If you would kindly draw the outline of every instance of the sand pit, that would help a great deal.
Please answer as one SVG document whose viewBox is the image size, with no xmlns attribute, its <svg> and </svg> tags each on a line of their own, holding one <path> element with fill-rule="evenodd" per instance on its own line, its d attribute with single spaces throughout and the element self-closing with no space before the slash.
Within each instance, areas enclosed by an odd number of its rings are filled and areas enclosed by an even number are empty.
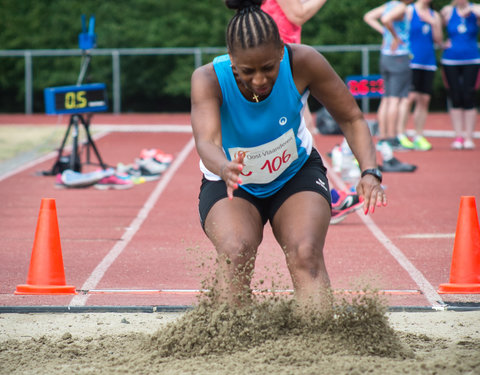
<svg viewBox="0 0 480 375">
<path fill-rule="evenodd" d="M 196 309 L 183 313 L 76 313 L 0 314 L 0 374 L 246 374 L 480 374 L 480 311 L 402 312 L 384 312 L 371 305 L 365 309 L 337 310 L 335 316 L 299 324 L 287 305 L 262 306 L 243 314 L 219 308 L 215 312 Z"/>
</svg>

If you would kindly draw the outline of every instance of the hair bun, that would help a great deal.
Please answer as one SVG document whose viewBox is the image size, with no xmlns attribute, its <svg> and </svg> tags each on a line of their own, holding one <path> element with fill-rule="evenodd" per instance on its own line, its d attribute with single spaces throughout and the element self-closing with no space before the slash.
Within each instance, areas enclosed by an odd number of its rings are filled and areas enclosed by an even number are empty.
<svg viewBox="0 0 480 375">
<path fill-rule="evenodd" d="M 262 4 L 264 0 L 225 0 L 225 2 L 226 6 L 230 9 L 240 10 L 251 7 L 260 7 Z"/>
</svg>

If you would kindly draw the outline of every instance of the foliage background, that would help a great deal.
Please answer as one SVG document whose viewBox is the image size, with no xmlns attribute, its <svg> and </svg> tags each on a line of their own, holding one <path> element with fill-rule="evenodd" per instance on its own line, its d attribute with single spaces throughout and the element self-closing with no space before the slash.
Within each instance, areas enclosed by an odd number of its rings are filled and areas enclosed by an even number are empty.
<svg viewBox="0 0 480 375">
<path fill-rule="evenodd" d="M 78 35 L 81 31 L 81 14 L 96 16 L 97 48 L 122 48 L 224 46 L 224 31 L 233 12 L 226 8 L 222 0 L 44 0 L 0 0 L 0 49 L 78 49 Z M 193 56 L 121 56 L 122 112 L 169 112 L 189 110 L 190 77 L 194 67 Z M 363 22 L 363 14 L 370 9 L 383 4 L 382 0 L 328 0 L 326 6 L 303 26 L 302 42 L 313 45 L 379 44 L 382 37 Z M 34 57 L 34 112 L 44 112 L 43 89 L 47 87 L 75 84 L 80 70 L 81 57 Z M 0 57 L 0 112 L 24 112 L 24 59 L 16 57 Z M 327 53 L 327 58 L 341 77 L 353 74 L 360 74 L 360 53 Z M 93 56 L 85 82 L 105 82 L 111 91 L 112 64 L 110 56 Z M 444 110 L 445 92 L 439 73 L 437 73 L 432 108 Z M 378 72 L 378 54 L 372 53 L 370 57 L 372 74 Z M 438 10 L 450 0 L 434 0 L 434 8 Z"/>
</svg>

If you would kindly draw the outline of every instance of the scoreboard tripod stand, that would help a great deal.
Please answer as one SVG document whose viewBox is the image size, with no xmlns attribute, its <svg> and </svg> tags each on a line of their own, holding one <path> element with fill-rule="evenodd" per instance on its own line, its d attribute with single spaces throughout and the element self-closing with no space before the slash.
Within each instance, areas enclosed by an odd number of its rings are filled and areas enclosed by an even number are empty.
<svg viewBox="0 0 480 375">
<path fill-rule="evenodd" d="M 83 145 L 86 152 L 86 164 L 92 164 L 90 158 L 90 149 L 92 149 L 101 168 L 106 170 L 107 166 L 103 161 L 92 137 L 90 131 L 90 122 L 94 112 L 106 111 L 107 107 L 106 89 L 104 84 L 91 84 L 48 88 L 44 90 L 45 98 L 46 113 L 51 114 L 70 114 L 70 120 L 65 134 L 58 152 L 57 159 L 51 170 L 44 172 L 44 175 L 53 175 L 58 173 L 67 168 L 79 172 L 81 171 L 82 164 L 80 158 L 81 145 L 79 143 L 80 126 L 83 126 L 86 138 L 86 140 Z M 68 161 L 64 161 L 63 155 L 66 142 L 70 135 L 72 136 L 72 149 Z"/>
<path fill-rule="evenodd" d="M 63 169 L 70 169 L 79 172 L 81 171 L 81 165 L 79 147 L 79 125 L 82 124 L 86 135 L 86 141 L 84 145 L 86 149 L 86 163 L 90 164 L 90 148 L 92 148 L 98 160 L 99 164 L 103 169 L 107 168 L 101 157 L 90 133 L 90 121 L 93 113 L 106 111 L 108 108 L 107 102 L 106 87 L 103 83 L 82 84 L 91 59 L 90 50 L 96 46 L 96 34 L 94 33 L 95 21 L 94 15 L 90 19 L 88 30 L 87 29 L 85 15 L 82 15 L 82 33 L 79 34 L 79 47 L 83 50 L 81 67 L 76 85 L 72 86 L 65 86 L 48 88 L 44 89 L 45 107 L 47 114 L 69 114 L 71 115 L 68 127 L 59 150 L 56 162 L 50 171 L 43 172 L 44 175 L 53 175 L 63 171 Z M 72 150 L 67 162 L 62 161 L 63 152 L 65 145 L 70 133 L 72 133 Z"/>
</svg>

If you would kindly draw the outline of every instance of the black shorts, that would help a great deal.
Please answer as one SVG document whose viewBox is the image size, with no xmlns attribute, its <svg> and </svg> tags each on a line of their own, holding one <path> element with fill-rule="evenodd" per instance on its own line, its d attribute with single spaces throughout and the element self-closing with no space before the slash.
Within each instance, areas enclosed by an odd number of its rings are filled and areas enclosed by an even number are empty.
<svg viewBox="0 0 480 375">
<path fill-rule="evenodd" d="M 435 71 L 419 69 L 412 69 L 412 87 L 411 91 L 426 94 L 432 95 L 433 91 L 433 83 L 434 79 Z"/>
<path fill-rule="evenodd" d="M 300 170 L 277 192 L 269 197 L 259 198 L 249 193 L 240 187 L 234 191 L 233 195 L 247 200 L 255 206 L 261 215 L 264 225 L 269 220 L 272 222 L 274 215 L 283 203 L 292 195 L 298 192 L 305 191 L 313 191 L 322 195 L 331 207 L 331 197 L 328 180 L 326 174 L 327 171 L 318 152 L 313 148 L 311 154 Z M 226 185 L 223 180 L 217 181 L 210 181 L 203 176 L 199 196 L 199 211 L 201 224 L 204 228 L 206 218 L 210 210 L 217 201 L 227 197 Z"/>
</svg>

